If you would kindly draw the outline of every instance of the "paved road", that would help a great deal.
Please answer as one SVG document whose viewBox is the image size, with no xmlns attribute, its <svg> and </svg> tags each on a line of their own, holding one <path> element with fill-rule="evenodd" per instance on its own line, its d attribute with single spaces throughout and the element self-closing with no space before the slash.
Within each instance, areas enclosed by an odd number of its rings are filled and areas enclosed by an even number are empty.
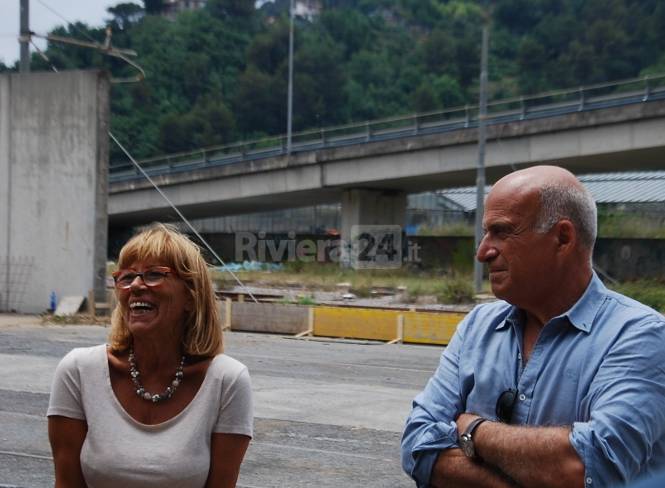
<svg viewBox="0 0 665 488">
<path fill-rule="evenodd" d="M 437 365 L 441 348 L 429 346 L 410 346 L 298 340 L 281 336 L 235 333 L 225 335 L 227 353 L 245 363 L 250 370 L 255 394 L 255 435 L 242 468 L 239 483 L 239 488 L 300 487 L 413 487 L 398 465 L 400 432 L 412 398 L 422 387 Z M 53 485 L 52 467 L 44 417 L 53 369 L 61 357 L 73 347 L 93 345 L 104 341 L 107 330 L 98 326 L 40 326 L 36 320 L 22 317 L 0 316 L 0 486 L 48 487 Z"/>
</svg>

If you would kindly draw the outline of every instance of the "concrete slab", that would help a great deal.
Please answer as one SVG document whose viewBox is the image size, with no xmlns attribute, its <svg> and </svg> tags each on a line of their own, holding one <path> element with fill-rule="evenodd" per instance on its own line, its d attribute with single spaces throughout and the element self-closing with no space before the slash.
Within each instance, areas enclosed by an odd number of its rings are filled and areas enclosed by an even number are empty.
<svg viewBox="0 0 665 488">
<path fill-rule="evenodd" d="M 352 488 L 408 488 L 414 485 L 401 471 L 399 459 L 399 442 L 402 423 L 410 408 L 410 400 L 434 371 L 441 351 L 441 347 L 396 345 L 392 346 L 320 341 L 298 341 L 279 336 L 231 332 L 225 335 L 226 353 L 248 365 L 255 394 L 255 435 L 242 466 L 238 488 L 337 488 L 341 486 Z M 73 326 L 7 325 L 0 329 L 0 433 L 0 483 L 23 488 L 45 488 L 53 486 L 53 474 L 47 437 L 45 413 L 53 370 L 61 357 L 74 347 L 98 344 L 105 340 L 107 330 L 101 327 L 78 325 Z"/>
<path fill-rule="evenodd" d="M 263 418 L 297 421 L 343 426 L 351 426 L 395 432 L 401 432 L 412 400 L 419 391 L 414 389 L 401 389 L 377 386 L 369 388 L 365 385 L 351 385 L 337 382 L 311 381 L 294 378 L 269 378 L 258 376 L 253 381 L 253 389 L 255 393 L 255 416 Z"/>
<path fill-rule="evenodd" d="M 75 314 L 80 310 L 83 303 L 86 297 L 80 296 L 65 296 L 58 304 L 54 314 L 59 317 L 66 316 L 71 316 Z"/>
<path fill-rule="evenodd" d="M 0 327 L 7 327 L 22 326 L 26 325 L 35 326 L 41 325 L 42 321 L 40 316 L 36 315 L 24 315 L 18 314 L 0 313 Z"/>
</svg>

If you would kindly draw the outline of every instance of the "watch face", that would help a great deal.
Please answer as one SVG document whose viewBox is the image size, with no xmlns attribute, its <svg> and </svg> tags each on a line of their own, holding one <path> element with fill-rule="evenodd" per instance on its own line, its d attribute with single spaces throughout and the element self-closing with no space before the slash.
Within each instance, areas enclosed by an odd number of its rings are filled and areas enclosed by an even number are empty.
<svg viewBox="0 0 665 488">
<path fill-rule="evenodd" d="M 460 441 L 461 447 L 465 455 L 470 458 L 475 458 L 475 451 L 473 443 L 469 435 L 464 434 L 460 437 Z"/>
</svg>

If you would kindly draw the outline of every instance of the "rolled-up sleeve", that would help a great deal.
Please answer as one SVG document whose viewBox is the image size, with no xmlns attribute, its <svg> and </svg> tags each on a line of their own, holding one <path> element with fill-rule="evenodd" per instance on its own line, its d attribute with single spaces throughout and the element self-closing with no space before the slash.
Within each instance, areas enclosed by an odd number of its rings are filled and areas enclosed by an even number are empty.
<svg viewBox="0 0 665 488">
<path fill-rule="evenodd" d="M 570 441 L 585 466 L 585 486 L 612 486 L 625 483 L 640 476 L 654 453 L 654 448 L 665 436 L 665 324 L 657 321 L 638 324 L 624 329 L 623 337 L 618 337 L 604 359 L 592 383 L 588 395 L 584 401 L 589 412 L 589 421 L 574 423 L 570 435 Z"/>
<path fill-rule="evenodd" d="M 465 324 L 470 320 L 468 316 L 458 328 L 450 343 L 443 353 L 437 370 L 424 389 L 413 401 L 413 408 L 407 420 L 401 444 L 402 465 L 405 472 L 415 480 L 418 487 L 428 486 L 434 464 L 441 450 L 457 446 L 457 430 L 455 420 L 463 410 L 459 374 L 459 359 L 464 340 Z"/>
</svg>

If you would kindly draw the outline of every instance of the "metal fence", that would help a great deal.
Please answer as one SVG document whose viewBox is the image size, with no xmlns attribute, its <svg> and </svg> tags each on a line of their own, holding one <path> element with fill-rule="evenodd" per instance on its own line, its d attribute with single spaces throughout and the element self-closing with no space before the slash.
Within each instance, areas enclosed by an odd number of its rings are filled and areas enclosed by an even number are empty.
<svg viewBox="0 0 665 488">
<path fill-rule="evenodd" d="M 23 304 L 30 276 L 34 267 L 34 257 L 19 256 L 15 257 L 0 256 L 0 311 L 9 312 L 16 310 Z"/>
<path fill-rule="evenodd" d="M 657 75 L 563 90 L 556 90 L 529 96 L 516 97 L 488 102 L 487 121 L 489 125 L 515 121 L 527 120 L 665 99 L 665 75 Z M 335 147 L 438 133 L 476 127 L 478 123 L 478 105 L 466 105 L 440 111 L 413 114 L 295 133 L 292 137 L 292 153 Z M 149 175 L 166 174 L 265 158 L 287 154 L 286 135 L 276 136 L 145 159 L 139 162 Z M 131 162 L 115 162 L 110 165 L 110 182 L 116 182 L 142 178 Z"/>
</svg>

